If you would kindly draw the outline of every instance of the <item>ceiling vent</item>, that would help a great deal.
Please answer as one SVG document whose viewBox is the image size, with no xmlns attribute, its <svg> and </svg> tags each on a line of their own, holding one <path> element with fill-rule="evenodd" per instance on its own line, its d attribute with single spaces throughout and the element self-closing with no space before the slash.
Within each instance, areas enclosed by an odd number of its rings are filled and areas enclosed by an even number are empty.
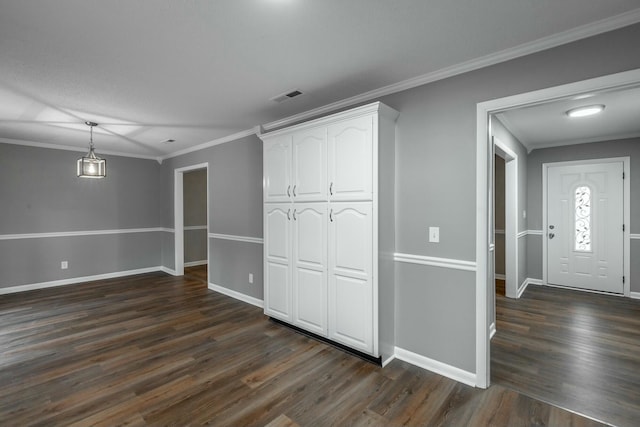
<svg viewBox="0 0 640 427">
<path fill-rule="evenodd" d="M 174 140 L 176 139 L 167 139 L 161 142 L 163 144 L 170 144 L 176 141 Z"/>
<path fill-rule="evenodd" d="M 296 89 L 293 89 L 282 94 L 274 96 L 269 100 L 279 103 L 281 103 L 291 99 L 299 96 L 303 94 L 300 90 Z"/>
</svg>

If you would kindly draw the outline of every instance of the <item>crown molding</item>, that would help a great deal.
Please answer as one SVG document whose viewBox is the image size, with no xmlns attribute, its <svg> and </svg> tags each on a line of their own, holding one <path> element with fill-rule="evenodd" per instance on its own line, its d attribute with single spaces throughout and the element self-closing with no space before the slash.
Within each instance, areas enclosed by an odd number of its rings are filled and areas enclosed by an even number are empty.
<svg viewBox="0 0 640 427">
<path fill-rule="evenodd" d="M 38 142 L 4 138 L 0 138 L 0 143 L 31 147 L 70 151 L 81 153 L 85 153 L 88 151 L 88 147 L 80 147 Z M 108 155 L 151 160 L 157 160 L 158 156 L 133 154 L 115 151 L 106 151 L 99 148 L 97 155 Z"/>
<path fill-rule="evenodd" d="M 157 158 L 160 163 L 164 160 L 197 151 L 211 147 L 243 138 L 257 133 L 257 127 L 242 131 L 223 137 L 188 148 L 171 153 Z"/>
<path fill-rule="evenodd" d="M 262 125 L 265 130 L 270 130 L 305 120 L 317 116 L 385 96 L 458 75 L 545 50 L 634 24 L 640 22 L 640 8 L 628 12 L 581 26 L 527 43 L 441 69 L 351 97 L 311 110 Z"/>
</svg>

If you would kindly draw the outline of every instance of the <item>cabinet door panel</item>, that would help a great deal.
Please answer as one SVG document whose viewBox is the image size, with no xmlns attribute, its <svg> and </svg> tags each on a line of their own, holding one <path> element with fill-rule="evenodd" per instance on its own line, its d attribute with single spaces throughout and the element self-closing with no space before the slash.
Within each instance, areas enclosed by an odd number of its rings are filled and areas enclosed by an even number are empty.
<svg viewBox="0 0 640 427">
<path fill-rule="evenodd" d="M 265 142 L 263 149 L 264 162 L 263 166 L 264 184 L 264 202 L 285 202 L 290 200 L 291 190 L 291 158 L 292 154 L 291 147 L 291 136 L 281 136 Z"/>
<path fill-rule="evenodd" d="M 291 282 L 291 223 L 291 208 L 289 204 L 265 205 L 264 216 L 264 254 L 265 258 L 264 289 L 264 308 L 265 314 L 287 321 L 291 320 L 292 289 Z"/>
<path fill-rule="evenodd" d="M 329 247 L 329 337 L 332 339 L 362 351 L 373 354 L 373 281 L 372 274 L 373 252 L 372 203 L 368 202 L 358 203 L 335 203 L 330 206 Z"/>
<path fill-rule="evenodd" d="M 371 284 L 369 280 L 336 275 L 332 276 L 332 298 L 330 306 L 332 307 L 332 325 L 330 338 L 365 352 L 372 352 L 373 330 L 372 301 Z"/>
<path fill-rule="evenodd" d="M 327 135 L 326 127 L 302 131 L 293 135 L 293 180 L 292 195 L 295 201 L 327 201 L 327 149 L 326 145 Z"/>
<path fill-rule="evenodd" d="M 323 336 L 327 336 L 327 203 L 295 203 L 292 217 L 294 228 L 294 285 L 294 323 L 303 328 Z"/>
<path fill-rule="evenodd" d="M 372 116 L 367 116 L 344 121 L 329 126 L 328 130 L 329 180 L 329 199 L 333 201 L 345 200 L 372 200 L 373 176 L 373 120 Z"/>
</svg>

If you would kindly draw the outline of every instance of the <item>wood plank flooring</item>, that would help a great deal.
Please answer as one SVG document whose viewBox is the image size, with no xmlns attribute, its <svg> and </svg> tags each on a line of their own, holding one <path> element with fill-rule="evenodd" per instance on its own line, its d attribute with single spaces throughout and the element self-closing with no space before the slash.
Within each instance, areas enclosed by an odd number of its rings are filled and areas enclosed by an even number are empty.
<svg viewBox="0 0 640 427">
<path fill-rule="evenodd" d="M 624 298 L 549 287 L 529 286 L 520 300 L 515 300 L 498 295 L 496 303 L 497 331 L 491 343 L 491 372 L 492 382 L 518 391 L 527 395 L 608 423 L 620 426 L 640 426 L 640 301 Z"/>
<path fill-rule="evenodd" d="M 155 273 L 0 296 L 0 425 L 9 426 L 215 425 L 220 426 L 390 426 L 401 425 L 432 426 L 503 426 L 558 425 L 593 426 L 600 424 L 498 385 L 486 390 L 472 388 L 397 360 L 382 368 L 268 320 L 258 308 L 208 290 L 205 283 L 189 272 L 181 278 Z"/>
</svg>

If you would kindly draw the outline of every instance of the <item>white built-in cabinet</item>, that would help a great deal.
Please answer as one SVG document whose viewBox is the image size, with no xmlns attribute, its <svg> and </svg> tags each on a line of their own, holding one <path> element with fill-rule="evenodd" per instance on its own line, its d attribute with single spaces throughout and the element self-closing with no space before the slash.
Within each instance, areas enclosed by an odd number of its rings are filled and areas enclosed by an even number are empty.
<svg viewBox="0 0 640 427">
<path fill-rule="evenodd" d="M 265 314 L 375 357 L 387 358 L 393 353 L 394 290 L 392 257 L 394 250 L 394 142 L 396 111 L 379 102 L 284 129 L 260 135 L 264 142 L 264 306 Z"/>
</svg>

